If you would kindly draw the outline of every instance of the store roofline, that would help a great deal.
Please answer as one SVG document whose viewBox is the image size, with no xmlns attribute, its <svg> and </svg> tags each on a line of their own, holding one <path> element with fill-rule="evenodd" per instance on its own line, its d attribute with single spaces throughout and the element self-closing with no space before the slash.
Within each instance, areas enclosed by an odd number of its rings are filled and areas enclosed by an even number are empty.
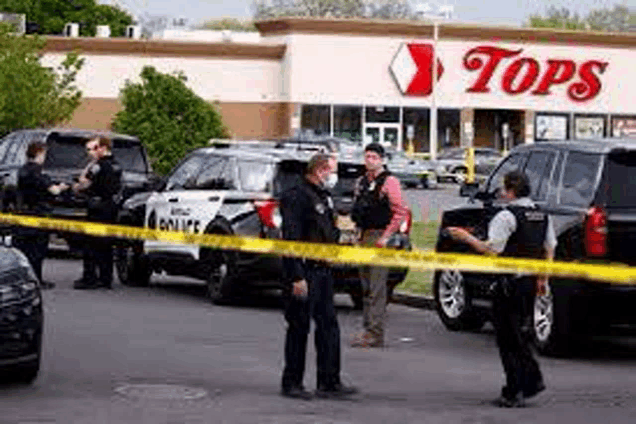
<svg viewBox="0 0 636 424">
<path fill-rule="evenodd" d="M 491 26 L 451 22 L 439 22 L 439 39 L 451 39 L 516 42 L 545 43 L 575 45 L 592 45 L 604 47 L 636 47 L 636 34 L 564 30 L 502 26 Z M 428 38 L 433 36 L 433 24 L 429 22 L 363 19 L 313 18 L 293 17 L 262 20 L 254 24 L 263 36 L 296 33 L 321 34 L 342 34 L 372 36 L 421 37 Z"/>
<path fill-rule="evenodd" d="M 217 57 L 237 59 L 279 60 L 284 57 L 286 50 L 286 45 L 282 44 L 252 43 L 222 42 L 192 42 L 157 40 L 139 40 L 124 38 L 107 38 L 81 37 L 73 38 L 58 36 L 47 36 L 44 52 L 49 53 L 78 51 L 83 54 L 106 55 L 123 55 L 165 57 Z"/>
</svg>

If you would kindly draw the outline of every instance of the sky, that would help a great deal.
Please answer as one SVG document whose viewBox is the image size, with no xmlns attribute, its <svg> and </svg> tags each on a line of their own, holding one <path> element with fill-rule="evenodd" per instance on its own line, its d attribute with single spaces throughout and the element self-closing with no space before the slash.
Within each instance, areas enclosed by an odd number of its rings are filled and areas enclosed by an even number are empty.
<svg viewBox="0 0 636 424">
<path fill-rule="evenodd" d="M 550 4 L 557 6 L 564 6 L 573 11 L 585 14 L 591 9 L 607 7 L 611 7 L 615 4 L 623 4 L 636 8 L 636 0 L 439 0 L 428 2 L 432 4 L 454 4 L 455 12 L 454 20 L 464 22 L 498 25 L 519 25 L 524 23 L 531 14 L 544 12 Z M 117 2 L 134 15 L 140 15 L 145 12 L 151 15 L 166 15 L 172 18 L 185 17 L 191 25 L 198 25 L 205 21 L 225 17 L 247 18 L 252 15 L 251 6 L 254 0 L 100 0 L 100 3 L 107 3 Z"/>
</svg>

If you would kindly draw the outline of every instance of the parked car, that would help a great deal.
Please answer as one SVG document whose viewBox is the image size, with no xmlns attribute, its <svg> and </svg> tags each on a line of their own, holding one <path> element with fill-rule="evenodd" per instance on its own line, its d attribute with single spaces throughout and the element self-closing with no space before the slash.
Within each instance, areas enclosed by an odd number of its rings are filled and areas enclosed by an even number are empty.
<svg viewBox="0 0 636 424">
<path fill-rule="evenodd" d="M 32 383 L 37 377 L 39 372 L 42 347 L 43 319 L 42 299 L 39 282 L 27 258 L 18 249 L 0 246 L 0 382 Z"/>
<path fill-rule="evenodd" d="M 439 181 L 449 181 L 457 183 L 462 183 L 465 179 L 467 173 L 466 158 L 466 148 L 453 148 L 442 151 L 434 161 L 430 161 L 431 165 L 435 170 Z M 475 173 L 477 177 L 489 175 L 503 157 L 502 153 L 495 149 L 477 147 L 475 150 Z"/>
<path fill-rule="evenodd" d="M 156 181 L 157 176 L 153 173 L 144 147 L 137 138 L 121 134 L 74 129 L 31 129 L 12 132 L 0 140 L 0 211 L 15 211 L 17 202 L 16 191 L 18 170 L 26 161 L 26 149 L 32 141 L 41 141 L 47 143 L 48 151 L 42 171 L 55 180 L 70 184 L 74 182 L 90 159 L 85 152 L 85 141 L 101 133 L 113 139 L 113 154 L 123 169 L 123 199 L 127 198 L 137 192 L 149 190 Z M 82 196 L 71 196 L 67 194 L 53 198 L 51 216 L 72 219 L 84 219 L 86 215 L 86 198 Z M 78 239 L 71 234 L 56 234 L 66 240 L 71 247 L 76 247 Z"/>
<path fill-rule="evenodd" d="M 636 141 L 607 139 L 595 141 L 548 142 L 516 147 L 496 168 L 480 191 L 471 194 L 472 205 L 448 211 L 443 214 L 436 250 L 440 252 L 468 252 L 466 245 L 455 243 L 442 230 L 449 226 L 459 226 L 473 229 L 478 236 L 485 240 L 488 222 L 503 206 L 496 198 L 505 174 L 513 170 L 522 170 L 529 178 L 532 190 L 531 198 L 550 215 L 557 235 L 556 259 L 561 261 L 628 264 L 636 264 L 636 253 L 630 248 L 636 241 L 636 195 L 631 189 L 631 182 L 636 180 Z M 578 338 L 596 334 L 611 334 L 636 331 L 636 286 L 605 283 L 575 278 L 552 277 L 549 281 L 549 293 L 535 298 L 532 333 L 540 351 L 545 354 L 567 353 Z M 489 288 L 495 276 L 482 273 L 470 273 L 449 269 L 436 272 L 434 279 L 434 293 L 437 310 L 442 321 L 449 330 L 478 329 L 489 319 L 492 300 Z"/>
<path fill-rule="evenodd" d="M 281 238 L 281 222 L 277 202 L 279 194 L 301 180 L 307 161 L 315 152 L 293 149 L 283 146 L 268 148 L 229 143 L 195 150 L 180 162 L 165 180 L 165 184 L 157 190 L 133 196 L 124 203 L 120 216 L 121 224 L 161 229 L 171 229 L 198 233 L 229 234 L 268 238 Z M 214 303 L 225 303 L 239 293 L 256 288 L 280 288 L 282 262 L 278 256 L 216 250 L 192 245 L 179 245 L 148 240 L 143 242 L 131 241 L 116 249 L 116 270 L 123 285 L 147 286 L 153 272 L 165 272 L 172 275 L 185 275 L 206 281 L 208 295 Z M 343 230 L 341 242 L 351 242 L 351 222 L 348 218 L 351 208 L 355 179 L 365 171 L 363 163 L 339 161 L 339 181 L 334 190 L 334 206 L 340 215 L 339 223 Z M 356 307 L 362 307 L 362 294 L 357 267 L 335 265 L 336 291 L 349 293 Z M 392 247 L 410 249 L 409 235 L 411 222 L 410 218 L 390 242 Z M 390 272 L 389 292 L 406 277 L 407 269 L 400 268 Z"/>
<path fill-rule="evenodd" d="M 421 186 L 423 188 L 436 188 L 438 180 L 433 164 L 429 162 L 416 158 L 410 157 L 403 151 L 390 150 L 386 152 L 388 157 L 387 164 L 387 169 L 399 179 L 403 186 L 410 188 L 416 188 Z"/>
</svg>

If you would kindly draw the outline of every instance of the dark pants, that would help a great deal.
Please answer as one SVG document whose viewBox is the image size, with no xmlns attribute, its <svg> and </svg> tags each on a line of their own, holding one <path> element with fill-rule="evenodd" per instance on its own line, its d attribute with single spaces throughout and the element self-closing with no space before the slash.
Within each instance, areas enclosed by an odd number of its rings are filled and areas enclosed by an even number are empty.
<svg viewBox="0 0 636 424">
<path fill-rule="evenodd" d="M 311 317 L 315 323 L 315 345 L 317 356 L 317 387 L 322 388 L 330 388 L 340 383 L 340 332 L 333 300 L 333 278 L 330 269 L 325 267 L 315 267 L 309 271 L 308 276 L 309 293 L 307 299 L 301 299 L 294 297 L 289 293 L 286 297 L 285 318 L 288 325 L 285 344 L 285 365 L 282 378 L 282 385 L 283 389 L 302 386 L 305 368 L 306 353 Z"/>
<path fill-rule="evenodd" d="M 83 248 L 83 274 L 82 279 L 85 284 L 92 285 L 112 286 L 113 276 L 113 239 L 107 237 L 85 236 Z M 114 223 L 114 206 L 105 204 L 102 209 L 94 212 L 89 212 L 88 220 L 93 222 Z"/>
<path fill-rule="evenodd" d="M 530 335 L 527 331 L 523 331 L 523 325 L 532 310 L 532 304 L 534 289 L 534 279 L 526 278 L 508 279 L 509 283 L 505 282 L 505 277 L 499 284 L 494 297 L 493 310 L 493 321 L 496 331 L 496 338 L 503 366 L 506 376 L 506 385 L 502 390 L 502 396 L 512 399 L 521 391 L 525 393 L 532 392 L 538 385 L 543 383 L 542 375 L 539 366 L 532 353 Z"/>
<path fill-rule="evenodd" d="M 113 256 L 112 239 L 104 237 L 97 237 L 87 236 L 83 248 L 83 279 L 86 284 L 97 284 L 105 286 L 112 286 L 113 276 Z"/>
<path fill-rule="evenodd" d="M 17 229 L 13 238 L 12 245 L 23 252 L 28 259 L 38 279 L 42 282 L 42 265 L 48 250 L 49 234 L 50 233 L 33 228 L 21 227 Z"/>
</svg>

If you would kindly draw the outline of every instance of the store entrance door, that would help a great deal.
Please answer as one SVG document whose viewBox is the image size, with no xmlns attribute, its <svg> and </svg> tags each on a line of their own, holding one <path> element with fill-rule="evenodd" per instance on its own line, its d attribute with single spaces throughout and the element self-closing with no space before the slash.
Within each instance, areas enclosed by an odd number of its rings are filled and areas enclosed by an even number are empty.
<svg viewBox="0 0 636 424">
<path fill-rule="evenodd" d="M 402 150 L 402 133 L 400 124 L 394 123 L 364 123 L 364 141 L 365 145 L 374 142 L 382 144 L 385 147 L 390 147 L 396 150 Z"/>
</svg>

